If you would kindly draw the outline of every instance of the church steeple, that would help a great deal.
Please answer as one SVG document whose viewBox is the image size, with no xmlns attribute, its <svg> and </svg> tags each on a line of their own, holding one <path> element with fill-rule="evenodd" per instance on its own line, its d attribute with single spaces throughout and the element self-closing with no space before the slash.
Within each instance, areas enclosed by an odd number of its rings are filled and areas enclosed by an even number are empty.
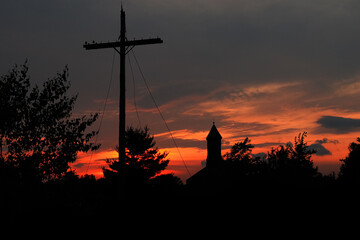
<svg viewBox="0 0 360 240">
<path fill-rule="evenodd" d="M 213 123 L 213 125 L 206 139 L 207 141 L 207 151 L 208 153 L 206 161 L 206 167 L 212 168 L 214 167 L 218 167 L 221 163 L 223 160 L 221 154 L 221 141 L 222 137 L 217 129 L 215 125 L 215 123 Z"/>
</svg>

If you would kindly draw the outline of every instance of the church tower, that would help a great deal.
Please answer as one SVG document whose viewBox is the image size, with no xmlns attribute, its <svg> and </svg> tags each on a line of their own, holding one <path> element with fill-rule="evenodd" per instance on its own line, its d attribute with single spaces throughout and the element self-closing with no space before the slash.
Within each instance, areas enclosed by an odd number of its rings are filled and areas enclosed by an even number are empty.
<svg viewBox="0 0 360 240">
<path fill-rule="evenodd" d="M 215 168 L 220 167 L 220 166 L 223 161 L 221 154 L 221 141 L 222 137 L 217 129 L 215 125 L 215 123 L 213 123 L 213 125 L 206 139 L 207 141 L 207 151 L 208 153 L 206 161 L 206 167 L 209 168 Z"/>
<path fill-rule="evenodd" d="M 205 167 L 195 174 L 188 179 L 187 180 L 187 185 L 194 187 L 195 186 L 202 187 L 207 186 L 211 186 L 217 182 L 222 175 L 226 166 L 225 162 L 222 157 L 221 152 L 221 143 L 222 137 L 219 132 L 214 123 L 213 124 L 207 137 L 206 136 L 207 144 L 207 152 L 206 167 Z"/>
</svg>

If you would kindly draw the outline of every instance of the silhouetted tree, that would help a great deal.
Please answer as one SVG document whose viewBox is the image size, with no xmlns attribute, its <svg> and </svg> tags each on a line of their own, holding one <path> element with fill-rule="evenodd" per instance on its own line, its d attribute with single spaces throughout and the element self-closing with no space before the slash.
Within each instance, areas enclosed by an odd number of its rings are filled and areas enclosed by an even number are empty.
<svg viewBox="0 0 360 240">
<path fill-rule="evenodd" d="M 89 133 L 85 133 L 86 129 L 96 121 L 98 115 L 84 116 L 77 118 L 72 117 L 72 111 L 78 95 L 67 97 L 67 92 L 70 87 L 70 83 L 68 79 L 68 69 L 67 67 L 53 78 L 44 82 L 41 88 L 37 86 L 30 88 L 30 80 L 27 63 L 19 67 L 15 66 L 8 74 L 1 76 L 0 81 L 0 110 L 1 114 L 0 123 L 0 173 L 7 172 L 6 178 L 22 182 L 33 183 L 57 179 L 61 179 L 69 169 L 69 163 L 75 162 L 78 151 L 84 152 L 96 149 L 100 146 L 90 143 L 90 139 L 98 133 L 93 131 Z"/>
<path fill-rule="evenodd" d="M 124 171 L 127 185 L 141 185 L 148 183 L 149 179 L 160 173 L 160 172 L 166 168 L 169 162 L 166 158 L 168 154 L 166 153 L 161 153 L 155 146 L 156 143 L 153 136 L 151 136 L 147 127 L 143 129 L 139 128 L 128 127 L 125 132 L 126 150 L 125 167 Z M 111 169 L 103 168 L 103 171 L 105 178 L 115 180 L 119 178 L 119 173 L 121 173 L 121 165 L 118 160 L 108 160 L 109 168 Z"/>
<path fill-rule="evenodd" d="M 251 143 L 250 139 L 246 137 L 244 141 L 238 142 L 233 145 L 230 151 L 231 152 L 225 153 L 223 157 L 226 162 L 231 165 L 233 169 L 236 169 L 236 174 L 251 175 L 253 175 L 259 173 L 260 167 L 262 163 L 259 157 L 254 158 L 251 153 L 254 147 Z"/>
<path fill-rule="evenodd" d="M 307 133 L 305 132 L 295 137 L 294 146 L 289 143 L 285 145 L 281 145 L 277 148 L 272 148 L 267 157 L 269 166 L 275 178 L 287 184 L 306 185 L 313 181 L 320 176 L 317 167 L 314 167 L 311 157 L 316 151 L 309 149 L 305 140 Z"/>
<path fill-rule="evenodd" d="M 344 183 L 348 185 L 356 186 L 360 186 L 360 138 L 357 138 L 357 142 L 353 142 L 349 145 L 348 150 L 349 148 L 349 153 L 347 157 L 345 159 L 341 159 L 342 164 L 340 168 L 339 176 L 339 180 Z"/>
<path fill-rule="evenodd" d="M 249 190 L 253 187 L 257 186 L 261 181 L 260 179 L 262 178 L 264 163 L 259 157 L 253 157 L 251 153 L 254 146 L 249 138 L 245 138 L 245 140 L 236 143 L 232 146 L 231 151 L 223 155 L 224 161 L 224 166 L 222 171 L 220 171 L 220 176 L 216 179 L 217 183 L 220 187 L 219 191 L 229 191 L 238 194 L 244 194 L 245 189 Z"/>
<path fill-rule="evenodd" d="M 292 145 L 288 143 L 289 144 L 283 145 L 281 145 L 277 148 L 272 148 L 270 152 L 268 152 L 267 157 L 268 163 L 271 169 L 275 170 L 286 169 L 286 168 L 288 164 L 291 160 Z"/>
<path fill-rule="evenodd" d="M 244 141 L 242 142 L 235 143 L 232 147 L 230 152 L 227 153 L 223 156 L 225 161 L 230 162 L 238 162 L 243 161 L 249 163 L 252 161 L 252 157 L 251 154 L 252 150 L 254 147 L 255 146 L 251 145 L 251 141 L 250 139 L 246 137 Z"/>
</svg>

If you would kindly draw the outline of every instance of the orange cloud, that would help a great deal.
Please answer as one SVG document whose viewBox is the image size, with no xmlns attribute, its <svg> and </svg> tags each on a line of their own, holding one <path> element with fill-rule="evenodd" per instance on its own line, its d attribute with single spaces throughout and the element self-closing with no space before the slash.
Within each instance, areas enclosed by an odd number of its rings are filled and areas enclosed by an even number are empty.
<svg viewBox="0 0 360 240">
<path fill-rule="evenodd" d="M 223 138 L 223 153 L 227 152 L 230 146 L 246 137 L 250 138 L 255 146 L 253 153 L 267 153 L 273 147 L 293 141 L 295 136 L 304 131 L 308 132 L 307 140 L 310 146 L 317 141 L 325 138 L 337 140 L 336 144 L 331 142 L 322 144 L 332 155 L 313 156 L 314 164 L 328 173 L 331 169 L 338 171 L 339 159 L 346 157 L 348 144 L 355 141 L 360 132 L 356 132 L 345 134 L 326 133 L 319 131 L 320 125 L 318 121 L 322 116 L 340 116 L 344 118 L 360 119 L 360 113 L 323 104 L 322 101 L 329 100 L 330 96 L 320 95 L 310 96 L 305 83 L 298 81 L 284 83 L 273 83 L 224 86 L 204 95 L 189 96 L 166 103 L 160 107 L 167 118 L 167 122 L 173 130 L 172 135 L 178 143 L 180 153 L 191 174 L 195 173 L 202 168 L 201 161 L 206 159 L 205 139 L 214 120 Z M 150 123 L 151 131 L 155 129 L 154 136 L 158 146 L 163 146 L 160 150 L 169 152 L 170 163 L 165 173 L 172 172 L 185 180 L 188 176 L 184 164 L 177 149 L 173 145 L 170 134 L 163 128 L 158 127 L 161 123 L 155 122 L 154 129 Z M 95 173 L 97 177 L 102 175 L 101 167 L 106 166 L 105 159 L 117 157 L 117 152 L 110 150 L 104 150 L 93 155 L 91 161 L 89 154 L 79 155 L 79 159 L 73 164 L 79 174 L 88 173 Z M 358 88 L 357 79 L 346 82 L 343 87 L 337 86 L 339 90 L 337 96 L 343 96 L 348 88 Z M 156 109 L 140 109 L 139 111 L 146 115 L 149 121 L 155 120 Z M 90 160 L 90 167 L 86 166 Z M 194 125 L 192 121 L 198 121 Z M 327 165 L 327 169 L 321 166 Z M 133 111 L 132 107 L 129 111 Z"/>
</svg>

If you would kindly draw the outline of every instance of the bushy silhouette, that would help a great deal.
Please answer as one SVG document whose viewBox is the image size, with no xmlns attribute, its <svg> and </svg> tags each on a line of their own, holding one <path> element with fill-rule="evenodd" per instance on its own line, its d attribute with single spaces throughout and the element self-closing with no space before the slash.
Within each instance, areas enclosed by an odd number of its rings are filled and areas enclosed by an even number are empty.
<svg viewBox="0 0 360 240">
<path fill-rule="evenodd" d="M 244 141 L 242 142 L 235 143 L 231 148 L 231 151 L 223 155 L 225 161 L 232 162 L 241 162 L 241 161 L 249 163 L 252 161 L 252 157 L 251 154 L 252 150 L 254 147 L 255 146 L 251 145 L 251 141 L 250 139 L 246 137 Z"/>
<path fill-rule="evenodd" d="M 88 117 L 84 116 L 77 118 L 72 117 L 72 112 L 77 96 L 66 96 L 71 84 L 68 79 L 68 69 L 67 67 L 53 78 L 49 79 L 43 83 L 42 88 L 36 85 L 32 89 L 30 86 L 30 78 L 28 75 L 28 67 L 26 63 L 20 67 L 16 66 L 7 74 L 0 77 L 0 96 L 1 100 L 0 109 L 1 114 L 0 123 L 0 172 L 5 174 L 6 181 L 12 181 L 24 183 L 37 183 L 62 178 L 69 169 L 69 163 L 75 162 L 78 151 L 84 152 L 96 149 L 100 146 L 90 143 L 90 139 L 98 133 L 93 131 L 86 134 L 87 127 L 93 124 L 97 118 L 97 114 Z"/>
<path fill-rule="evenodd" d="M 0 77 L 0 171 L 0 186 L 6 197 L 0 199 L 1 207 L 11 209 L 21 206 L 19 212 L 46 212 L 50 209 L 60 212 L 64 209 L 69 209 L 82 214 L 91 212 L 95 214 L 100 213 L 111 202 L 118 201 L 118 196 L 120 179 L 125 179 L 125 184 L 145 196 L 157 196 L 166 197 L 208 194 L 239 196 L 247 196 L 261 192 L 265 194 L 282 193 L 284 189 L 310 189 L 314 186 L 324 186 L 330 191 L 337 190 L 335 176 L 322 176 L 311 159 L 315 151 L 310 149 L 306 141 L 307 133 L 300 133 L 293 142 L 271 149 L 263 159 L 253 157 L 252 152 L 254 146 L 249 138 L 234 144 L 229 151 L 221 157 L 221 145 L 218 149 L 221 164 L 212 166 L 200 172 L 204 180 L 198 185 L 184 187 L 180 179 L 172 174 L 159 175 L 168 165 L 167 153 L 162 152 L 156 147 L 156 143 L 148 128 L 127 128 L 125 135 L 126 149 L 125 165 L 122 167 L 118 160 L 108 159 L 109 167 L 103 169 L 105 179 L 97 179 L 92 175 L 78 176 L 70 169 L 69 164 L 75 161 L 78 151 L 96 150 L 100 146 L 90 143 L 91 138 L 98 133 L 93 131 L 87 132 L 88 127 L 97 119 L 97 115 L 85 116 L 78 118 L 72 117 L 72 112 L 77 96 L 67 96 L 70 85 L 67 67 L 53 78 L 45 81 L 42 87 L 37 86 L 31 87 L 27 64 L 16 66 L 6 74 Z M 360 137 L 356 142 L 350 143 L 348 156 L 342 160 L 339 176 L 340 182 L 352 187 L 360 187 Z M 37 186 L 28 188 L 29 183 Z"/>
<path fill-rule="evenodd" d="M 292 185 L 292 184 L 299 185 L 307 185 L 311 183 L 320 176 L 317 167 L 314 167 L 311 157 L 316 151 L 309 149 L 305 140 L 307 133 L 305 132 L 295 137 L 294 146 L 289 143 L 285 145 L 281 145 L 277 148 L 272 148 L 270 152 L 268 152 L 267 158 L 270 170 L 274 178 L 281 183 Z"/>
<path fill-rule="evenodd" d="M 260 158 L 254 157 L 252 155 L 252 150 L 255 146 L 251 144 L 251 141 L 247 136 L 244 141 L 236 142 L 231 148 L 230 152 L 227 152 L 223 157 L 226 163 L 232 166 L 229 168 L 236 172 L 233 174 L 238 176 L 242 175 L 246 175 L 247 176 L 259 174 L 259 172 L 263 163 Z"/>
<path fill-rule="evenodd" d="M 151 136 L 147 127 L 143 129 L 139 128 L 128 127 L 125 133 L 126 151 L 126 155 L 124 171 L 121 171 L 121 165 L 119 161 L 111 159 L 107 161 L 109 165 L 110 169 L 103 167 L 103 171 L 105 178 L 115 181 L 119 178 L 121 173 L 123 172 L 125 176 L 126 185 L 135 185 L 139 186 L 148 183 L 149 179 L 158 174 L 167 167 L 169 160 L 166 159 L 168 153 L 161 153 L 155 146 L 156 143 L 153 136 Z"/>
<path fill-rule="evenodd" d="M 339 180 L 343 183 L 344 183 L 350 186 L 355 186 L 360 187 L 360 138 L 357 138 L 357 142 L 353 142 L 349 145 L 348 150 L 349 148 L 349 153 L 347 157 L 345 159 L 341 159 L 342 164 L 340 168 L 339 176 Z"/>
</svg>

